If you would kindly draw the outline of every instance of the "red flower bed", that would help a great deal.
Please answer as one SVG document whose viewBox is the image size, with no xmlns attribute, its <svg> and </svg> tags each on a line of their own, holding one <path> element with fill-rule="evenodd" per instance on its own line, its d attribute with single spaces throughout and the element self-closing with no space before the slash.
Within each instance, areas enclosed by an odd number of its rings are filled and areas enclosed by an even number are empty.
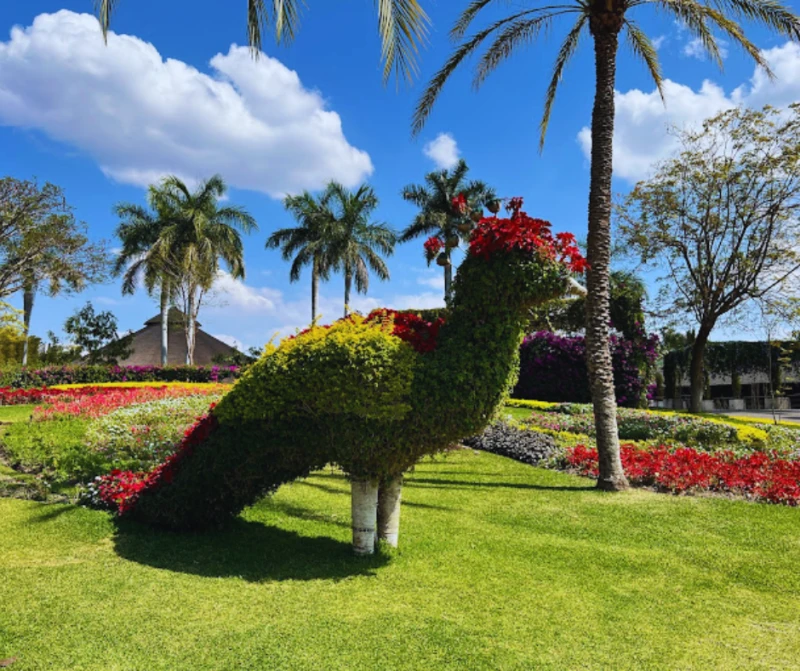
<svg viewBox="0 0 800 671">
<path fill-rule="evenodd" d="M 0 388 L 0 405 L 36 404 L 61 400 L 73 400 L 78 398 L 94 396 L 103 391 L 103 387 L 97 387 L 85 387 L 67 390 L 50 389 L 46 387 L 25 389 L 17 389 L 8 387 Z"/>
<path fill-rule="evenodd" d="M 142 491 L 149 491 L 172 482 L 182 461 L 193 453 L 195 448 L 207 439 L 218 423 L 212 412 L 216 404 L 212 404 L 209 409 L 209 413 L 199 418 L 196 423 L 185 432 L 184 437 L 176 451 L 161 464 L 147 473 L 114 470 L 108 475 L 98 478 L 98 493 L 101 500 L 121 516 L 133 509 Z"/>
<path fill-rule="evenodd" d="M 61 391 L 54 390 L 52 395 L 44 398 L 48 405 L 36 408 L 33 414 L 33 420 L 38 421 L 72 416 L 99 417 L 122 407 L 167 398 L 173 398 L 212 393 L 212 390 L 199 387 L 96 387 L 73 389 Z"/>
<path fill-rule="evenodd" d="M 529 217 L 521 208 L 523 203 L 522 198 L 514 198 L 509 201 L 508 208 L 511 212 L 511 218 L 499 218 L 495 216 L 481 219 L 471 236 L 470 245 L 470 252 L 480 257 L 486 258 L 497 252 L 508 251 L 516 249 L 528 252 L 538 252 L 546 257 L 564 263 L 571 272 L 581 273 L 586 270 L 587 264 L 576 244 L 574 236 L 569 233 L 559 233 L 554 236 L 549 222 Z"/>
<path fill-rule="evenodd" d="M 664 445 L 642 450 L 631 444 L 622 444 L 621 449 L 621 458 L 624 471 L 632 484 L 658 487 L 671 492 L 702 491 L 728 492 L 745 495 L 750 498 L 789 505 L 800 505 L 800 462 L 781 459 L 770 453 L 755 452 L 745 457 L 737 457 L 729 451 L 707 453 L 688 448 L 670 449 Z M 598 477 L 598 451 L 579 445 L 567 450 L 567 462 L 582 475 Z"/>
</svg>

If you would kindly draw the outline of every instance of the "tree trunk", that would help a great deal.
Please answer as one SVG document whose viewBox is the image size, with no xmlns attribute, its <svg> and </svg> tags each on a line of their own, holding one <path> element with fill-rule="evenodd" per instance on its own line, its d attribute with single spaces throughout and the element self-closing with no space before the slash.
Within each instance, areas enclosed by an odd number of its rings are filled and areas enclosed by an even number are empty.
<svg viewBox="0 0 800 671">
<path fill-rule="evenodd" d="M 452 269 L 451 256 L 448 252 L 448 264 L 444 268 L 445 296 L 445 300 L 446 306 L 450 306 L 452 299 Z"/>
<path fill-rule="evenodd" d="M 378 539 L 383 540 L 393 547 L 398 547 L 401 504 L 401 497 L 403 476 L 401 475 L 380 485 L 378 495 L 377 519 Z"/>
<path fill-rule="evenodd" d="M 22 364 L 24 366 L 28 364 L 29 352 L 29 337 L 31 316 L 37 287 L 35 282 L 30 282 L 25 285 L 23 292 L 23 329 L 24 339 L 23 343 Z"/>
<path fill-rule="evenodd" d="M 189 293 L 188 308 L 188 313 L 186 316 L 186 342 L 187 346 L 186 361 L 186 365 L 194 365 L 194 355 L 196 330 L 195 325 L 195 302 L 196 302 L 194 290 Z"/>
<path fill-rule="evenodd" d="M 169 312 L 169 287 L 166 280 L 162 282 L 160 299 L 161 319 L 161 366 L 167 366 L 168 360 L 168 348 L 169 326 L 168 322 Z"/>
<path fill-rule="evenodd" d="M 690 367 L 690 392 L 691 396 L 690 405 L 690 412 L 694 413 L 698 413 L 702 411 L 702 403 L 705 384 L 704 363 L 704 354 L 710 333 L 711 329 L 705 326 L 701 325 L 692 347 L 692 353 Z"/>
<path fill-rule="evenodd" d="M 378 485 L 376 481 L 372 480 L 354 478 L 351 482 L 351 500 L 353 549 L 356 555 L 369 555 L 374 553 L 376 544 L 377 509 L 378 499 Z"/>
<path fill-rule="evenodd" d="M 590 24 L 595 44 L 596 91 L 592 116 L 592 138 L 587 257 L 589 268 L 587 272 L 586 325 L 586 354 L 594 412 L 599 460 L 598 488 L 611 492 L 628 488 L 620 457 L 612 360 L 609 344 L 610 301 L 609 273 L 611 237 L 610 222 L 614 116 L 615 112 L 614 101 L 615 71 L 619 27 L 612 22 L 613 16 L 602 14 L 592 18 Z"/>
<path fill-rule="evenodd" d="M 344 306 L 344 317 L 347 317 L 350 311 L 350 297 L 352 281 L 352 274 L 348 266 L 345 270 L 345 283 Z"/>
<path fill-rule="evenodd" d="M 311 300 L 312 324 L 315 323 L 317 316 L 317 302 L 319 286 L 318 266 L 316 257 L 313 258 L 312 265 L 312 285 Z"/>
</svg>

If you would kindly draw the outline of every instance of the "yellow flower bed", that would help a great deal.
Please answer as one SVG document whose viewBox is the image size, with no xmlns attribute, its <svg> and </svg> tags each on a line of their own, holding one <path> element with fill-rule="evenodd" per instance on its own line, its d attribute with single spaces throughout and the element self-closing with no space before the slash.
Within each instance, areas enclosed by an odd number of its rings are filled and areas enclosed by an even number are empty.
<svg viewBox="0 0 800 671">
<path fill-rule="evenodd" d="M 92 387 L 115 388 L 193 388 L 214 389 L 218 388 L 221 390 L 230 389 L 232 385 L 217 383 L 185 382 L 169 382 L 149 381 L 147 382 L 121 382 L 87 383 L 55 385 L 49 389 L 66 390 Z"/>
<path fill-rule="evenodd" d="M 558 403 L 531 400 L 517 399 L 510 398 L 505 401 L 505 405 L 509 407 L 526 408 L 534 410 L 544 410 L 559 405 Z"/>
</svg>

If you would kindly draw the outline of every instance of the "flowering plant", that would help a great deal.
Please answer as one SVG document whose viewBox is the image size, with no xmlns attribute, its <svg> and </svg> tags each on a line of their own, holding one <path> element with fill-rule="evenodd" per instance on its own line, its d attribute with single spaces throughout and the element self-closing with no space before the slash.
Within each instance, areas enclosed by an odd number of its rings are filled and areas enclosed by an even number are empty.
<svg viewBox="0 0 800 671">
<path fill-rule="evenodd" d="M 544 257 L 562 263 L 572 272 L 581 273 L 586 270 L 587 264 L 576 244 L 574 236 L 569 233 L 559 233 L 554 236 L 551 230 L 551 224 L 544 220 L 529 217 L 521 208 L 523 203 L 522 198 L 511 198 L 508 207 L 511 212 L 510 218 L 487 217 L 480 220 L 470 240 L 470 252 L 479 257 L 486 258 L 497 252 L 516 250 L 540 254 Z"/>
<path fill-rule="evenodd" d="M 453 198 L 451 202 L 453 209 L 456 213 L 460 215 L 464 215 L 467 211 L 468 207 L 468 203 L 465 194 L 461 193 Z"/>
<path fill-rule="evenodd" d="M 781 459 L 773 453 L 755 452 L 743 457 L 736 457 L 730 450 L 711 454 L 684 447 L 673 449 L 663 445 L 642 450 L 631 444 L 623 444 L 621 448 L 621 459 L 626 475 L 632 484 L 651 486 L 675 493 L 694 491 L 713 491 L 739 494 L 758 500 L 795 506 L 800 504 L 800 461 Z M 567 450 L 566 460 L 569 466 L 586 476 L 598 477 L 598 455 L 597 450 L 578 445 Z"/>
<path fill-rule="evenodd" d="M 435 260 L 438 255 L 444 247 L 444 242 L 438 236 L 432 236 L 425 241 L 423 245 L 425 256 L 428 265 Z"/>
<path fill-rule="evenodd" d="M 367 317 L 367 321 L 383 321 L 389 319 L 393 320 L 393 329 L 392 334 L 411 344 L 414 349 L 421 353 L 431 352 L 436 348 L 439 332 L 444 323 L 444 319 L 440 317 L 432 321 L 427 321 L 412 312 L 401 312 L 389 309 L 375 309 Z"/>
</svg>

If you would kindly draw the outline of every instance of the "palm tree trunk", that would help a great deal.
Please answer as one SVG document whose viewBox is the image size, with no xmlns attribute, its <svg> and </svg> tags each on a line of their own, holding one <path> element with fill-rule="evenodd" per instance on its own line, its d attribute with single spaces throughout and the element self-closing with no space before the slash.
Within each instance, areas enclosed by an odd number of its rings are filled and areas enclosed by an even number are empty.
<svg viewBox="0 0 800 671">
<path fill-rule="evenodd" d="M 188 313 L 186 316 L 186 342 L 187 346 L 186 359 L 186 365 L 194 365 L 195 333 L 196 330 L 195 325 L 195 291 L 192 289 L 189 294 L 188 305 Z"/>
<path fill-rule="evenodd" d="M 163 280 L 162 283 L 160 299 L 161 321 L 161 366 L 167 366 L 168 361 L 168 349 L 169 327 L 168 321 L 169 313 L 169 285 L 167 280 Z"/>
<path fill-rule="evenodd" d="M 344 317 L 347 317 L 350 311 L 350 299 L 352 280 L 352 273 L 349 267 L 350 266 L 346 266 L 344 276 L 345 274 L 345 283 L 344 306 Z"/>
<path fill-rule="evenodd" d="M 316 321 L 317 315 L 317 305 L 319 285 L 318 263 L 316 257 L 315 257 L 312 263 L 312 285 L 311 300 L 312 324 Z"/>
<path fill-rule="evenodd" d="M 22 358 L 22 366 L 28 365 L 29 351 L 29 337 L 31 316 L 37 287 L 35 281 L 30 281 L 25 284 L 23 291 L 23 334 L 24 336 Z"/>
<path fill-rule="evenodd" d="M 625 490 L 629 486 L 621 465 L 612 361 L 609 344 L 610 296 L 609 275 L 611 236 L 610 227 L 614 117 L 615 113 L 614 100 L 615 74 L 619 27 L 613 21 L 619 18 L 609 12 L 592 17 L 590 24 L 595 44 L 596 91 L 592 116 L 592 140 L 587 257 L 589 268 L 587 275 L 586 322 L 586 354 L 594 412 L 599 460 L 598 488 L 610 491 Z"/>
<path fill-rule="evenodd" d="M 704 366 L 704 353 L 710 334 L 711 329 L 702 324 L 692 346 L 692 351 L 690 367 L 690 412 L 694 413 L 698 413 L 702 411 L 702 402 L 705 383 Z"/>
<path fill-rule="evenodd" d="M 445 303 L 449 308 L 452 298 L 452 265 L 450 262 L 450 256 L 448 253 L 448 264 L 444 268 L 445 297 Z"/>
</svg>

